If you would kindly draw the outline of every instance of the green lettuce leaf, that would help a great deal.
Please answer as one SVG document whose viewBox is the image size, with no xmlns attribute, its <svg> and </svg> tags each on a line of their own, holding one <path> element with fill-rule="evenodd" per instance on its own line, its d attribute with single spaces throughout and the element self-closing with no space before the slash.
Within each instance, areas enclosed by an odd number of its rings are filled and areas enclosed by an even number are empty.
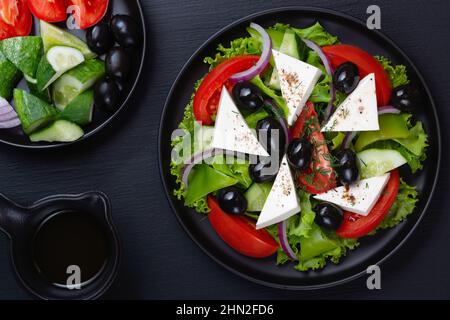
<svg viewBox="0 0 450 320">
<path fill-rule="evenodd" d="M 241 160 L 236 158 L 233 163 L 226 163 L 226 157 L 222 156 L 215 156 L 211 164 L 213 168 L 220 172 L 224 173 L 224 174 L 237 180 L 239 185 L 246 189 L 251 185 L 253 181 L 250 177 L 249 172 L 249 165 L 248 161 Z M 240 161 L 245 162 L 240 164 Z"/>
<path fill-rule="evenodd" d="M 295 32 L 302 38 L 307 39 L 313 41 L 320 46 L 332 45 L 339 42 L 338 37 L 334 36 L 327 32 L 323 26 L 318 22 L 309 27 L 305 28 L 294 28 L 287 24 L 278 23 L 269 29 L 280 31 L 284 31 L 289 28 Z"/>
<path fill-rule="evenodd" d="M 230 58 L 240 55 L 261 55 L 261 43 L 258 37 L 245 37 L 236 39 L 230 42 L 230 46 L 226 47 L 221 44 L 218 45 L 217 52 L 214 57 L 205 57 L 204 62 L 210 65 L 210 68 L 213 68 L 222 62 Z"/>
<path fill-rule="evenodd" d="M 399 86 L 404 85 L 409 83 L 406 66 L 402 65 L 396 65 L 394 66 L 391 61 L 387 58 L 382 56 L 375 56 L 375 57 L 380 63 L 389 75 L 393 88 L 395 88 Z"/>
<path fill-rule="evenodd" d="M 262 92 L 274 100 L 281 108 L 285 114 L 286 116 L 288 113 L 288 108 L 286 103 L 282 96 L 280 95 L 274 90 L 265 85 L 265 84 L 260 77 L 261 76 L 255 76 L 250 82 L 256 86 L 261 89 Z"/>
</svg>

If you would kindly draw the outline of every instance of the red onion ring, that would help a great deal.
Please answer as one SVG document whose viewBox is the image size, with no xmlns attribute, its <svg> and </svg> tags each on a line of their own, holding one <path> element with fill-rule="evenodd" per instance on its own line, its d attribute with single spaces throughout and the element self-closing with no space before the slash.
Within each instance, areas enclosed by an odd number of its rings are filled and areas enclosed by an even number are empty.
<svg viewBox="0 0 450 320">
<path fill-rule="evenodd" d="M 350 146 L 351 141 L 354 139 L 357 134 L 357 132 L 355 131 L 351 132 L 347 132 L 344 139 L 342 143 L 342 149 L 348 149 Z"/>
<path fill-rule="evenodd" d="M 18 117 L 17 113 L 13 110 L 9 112 L 4 114 L 0 114 L 0 122 L 4 122 L 18 118 Z"/>
<path fill-rule="evenodd" d="M 242 81 L 247 81 L 262 73 L 269 63 L 271 55 L 272 43 L 270 37 L 263 27 L 255 23 L 251 23 L 250 27 L 254 29 L 261 35 L 263 44 L 262 53 L 259 60 L 255 65 L 248 69 L 244 71 L 237 73 L 229 79 L 235 82 Z"/>
<path fill-rule="evenodd" d="M 310 48 L 312 50 L 317 53 L 330 77 L 334 76 L 333 75 L 333 68 L 330 61 L 326 55 L 323 51 L 321 47 L 314 42 L 307 39 L 302 39 L 306 46 Z M 333 104 L 335 100 L 336 96 L 333 81 L 331 81 L 330 84 L 330 100 L 324 112 L 324 121 L 327 122 L 331 116 L 332 114 Z"/>
<path fill-rule="evenodd" d="M 14 118 L 14 119 L 3 122 L 0 122 L 0 129 L 8 129 L 12 128 L 17 127 L 21 124 L 20 120 L 18 118 Z"/>
<path fill-rule="evenodd" d="M 218 155 L 227 155 L 234 156 L 240 158 L 244 158 L 245 160 L 245 155 L 228 150 L 219 149 L 213 148 L 198 153 L 193 156 L 190 160 L 188 164 L 183 168 L 182 173 L 182 178 L 181 180 L 186 190 L 188 187 L 188 181 L 189 175 L 195 165 L 202 163 L 205 160 Z"/>
<path fill-rule="evenodd" d="M 289 127 L 283 111 L 274 101 L 270 100 L 265 100 L 263 103 L 269 107 L 271 112 L 274 113 L 276 118 L 280 123 L 282 127 L 285 134 L 286 140 L 286 145 L 285 147 L 286 149 L 292 139 L 291 130 L 290 132 Z"/>
<path fill-rule="evenodd" d="M 287 224 L 287 220 L 284 220 L 278 224 L 278 233 L 280 241 L 280 244 L 283 250 L 288 257 L 292 260 L 296 261 L 299 259 L 298 258 L 293 250 L 289 244 L 286 230 Z"/>
<path fill-rule="evenodd" d="M 392 106 L 388 105 L 389 106 L 383 106 L 378 108 L 378 115 L 387 114 L 398 114 L 402 112 L 398 109 Z"/>
</svg>

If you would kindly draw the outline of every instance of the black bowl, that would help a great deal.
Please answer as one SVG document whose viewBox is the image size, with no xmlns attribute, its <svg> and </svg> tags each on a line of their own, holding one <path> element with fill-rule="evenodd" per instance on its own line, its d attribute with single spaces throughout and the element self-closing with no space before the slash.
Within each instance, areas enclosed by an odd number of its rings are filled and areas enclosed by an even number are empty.
<svg viewBox="0 0 450 320">
<path fill-rule="evenodd" d="M 138 0 L 110 0 L 108 10 L 102 21 L 109 21 L 112 16 L 116 14 L 128 14 L 137 22 L 142 31 L 142 35 L 143 41 L 140 47 L 129 53 L 132 55 L 133 67 L 130 77 L 131 80 L 124 86 L 124 93 L 122 97 L 121 104 L 115 112 L 105 112 L 96 107 L 94 111 L 93 123 L 83 128 L 85 135 L 80 139 L 74 142 L 68 143 L 32 143 L 19 127 L 7 130 L 0 130 L 0 142 L 18 147 L 34 149 L 54 148 L 68 145 L 76 143 L 86 139 L 98 132 L 118 116 L 121 111 L 125 108 L 139 81 L 143 69 L 146 50 L 146 31 L 143 10 Z M 34 19 L 34 30 L 31 34 L 39 35 L 39 23 L 37 19 Z M 85 31 L 82 30 L 70 31 L 85 40 Z M 27 90 L 26 82 L 22 80 L 17 87 Z M 65 22 L 56 24 L 64 28 Z"/>
<path fill-rule="evenodd" d="M 368 266 L 382 263 L 396 251 L 412 233 L 424 215 L 431 199 L 437 181 L 441 155 L 441 142 L 439 125 L 436 109 L 429 90 L 418 70 L 402 50 L 395 45 L 389 38 L 377 31 L 368 30 L 364 23 L 350 16 L 332 10 L 308 7 L 289 7 L 264 11 L 241 19 L 224 28 L 213 36 L 193 54 L 176 79 L 167 99 L 162 115 L 159 136 L 159 152 L 160 172 L 169 201 L 181 225 L 190 236 L 209 256 L 232 272 L 257 283 L 273 287 L 291 289 L 315 289 L 333 286 L 349 281 L 365 274 Z M 407 65 L 412 83 L 418 86 L 426 98 L 422 109 L 413 111 L 416 119 L 422 121 L 429 136 L 428 158 L 422 171 L 412 176 L 408 168 L 402 168 L 401 174 L 407 182 L 417 186 L 420 195 L 420 199 L 414 212 L 407 220 L 390 230 L 383 231 L 372 237 L 363 238 L 359 247 L 349 253 L 336 266 L 330 262 L 322 271 L 297 272 L 292 263 L 279 267 L 275 266 L 275 257 L 258 260 L 242 256 L 226 245 L 217 235 L 206 218 L 187 208 L 172 195 L 175 184 L 169 168 L 171 151 L 170 140 L 172 132 L 181 120 L 185 106 L 188 102 L 193 90 L 194 83 L 208 71 L 207 67 L 202 61 L 204 56 L 211 56 L 219 43 L 227 44 L 230 40 L 246 35 L 245 29 L 252 20 L 266 27 L 278 22 L 289 23 L 293 25 L 303 27 L 319 21 L 332 33 L 338 35 L 343 43 L 358 45 L 374 54 L 379 54 L 389 57 L 394 63 Z"/>
</svg>

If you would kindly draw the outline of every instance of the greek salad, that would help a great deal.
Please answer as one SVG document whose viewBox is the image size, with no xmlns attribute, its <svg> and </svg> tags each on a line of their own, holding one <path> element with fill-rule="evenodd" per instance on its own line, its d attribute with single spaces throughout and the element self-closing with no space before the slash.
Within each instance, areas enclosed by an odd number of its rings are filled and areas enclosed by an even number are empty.
<svg viewBox="0 0 450 320">
<path fill-rule="evenodd" d="M 336 264 L 350 250 L 358 246 L 360 238 L 372 235 L 380 230 L 396 226 L 413 212 L 419 197 L 416 187 L 405 182 L 399 171 L 415 173 L 421 169 L 426 158 L 427 134 L 421 122 L 414 118 L 414 111 L 421 107 L 422 94 L 409 82 L 407 66 L 394 64 L 386 57 L 374 55 L 357 46 L 343 43 L 318 22 L 304 29 L 280 23 L 266 29 L 253 22 L 247 29 L 248 35 L 218 46 L 216 54 L 203 60 L 211 69 L 196 85 L 176 134 L 172 136 L 171 172 L 178 182 L 174 193 L 186 206 L 208 216 L 209 222 L 220 238 L 240 254 L 255 258 L 265 258 L 276 254 L 276 264 L 281 265 L 293 260 L 298 271 L 321 269 L 330 261 Z"/>
<path fill-rule="evenodd" d="M 84 136 L 83 128 L 88 126 L 93 122 L 94 106 L 100 108 L 99 112 L 108 113 L 114 112 L 119 106 L 132 70 L 130 51 L 139 46 L 141 35 L 137 24 L 130 16 L 118 14 L 109 19 L 104 18 L 109 6 L 109 0 L 0 0 L 0 130 L 14 129 L 21 126 L 21 131 L 28 136 L 31 142 L 73 142 Z M 71 33 L 68 28 L 86 30 L 86 41 Z M 39 20 L 39 35 L 31 35 L 34 18 Z"/>
</svg>

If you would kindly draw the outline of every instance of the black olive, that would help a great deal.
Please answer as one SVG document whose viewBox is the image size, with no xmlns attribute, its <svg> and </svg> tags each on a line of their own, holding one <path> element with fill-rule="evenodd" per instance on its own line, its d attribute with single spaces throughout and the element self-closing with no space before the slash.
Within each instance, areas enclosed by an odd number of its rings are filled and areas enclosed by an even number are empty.
<svg viewBox="0 0 450 320">
<path fill-rule="evenodd" d="M 356 156 L 352 150 L 348 149 L 344 149 L 339 152 L 336 156 L 337 161 L 336 166 L 336 170 L 338 174 L 341 183 L 345 185 L 351 184 L 357 181 L 359 177 L 359 170 L 357 165 Z"/>
<path fill-rule="evenodd" d="M 264 102 L 262 93 L 259 88 L 250 83 L 245 81 L 242 81 L 237 83 L 234 87 L 232 92 L 233 94 L 234 100 L 238 107 L 248 110 L 253 112 L 258 110 L 262 107 Z"/>
<path fill-rule="evenodd" d="M 354 63 L 350 62 L 346 62 L 337 67 L 333 75 L 333 82 L 336 89 L 346 94 L 350 94 L 357 86 L 360 80 L 358 67 Z"/>
<path fill-rule="evenodd" d="M 250 164 L 249 169 L 249 174 L 252 180 L 253 181 L 259 183 L 271 181 L 274 181 L 278 172 L 279 166 L 272 165 L 272 160 L 268 157 L 269 158 L 260 158 L 257 163 Z"/>
<path fill-rule="evenodd" d="M 94 97 L 95 105 L 107 111 L 115 111 L 119 105 L 120 101 L 120 92 L 119 88 L 114 80 L 105 78 L 96 83 L 94 90 Z"/>
<path fill-rule="evenodd" d="M 274 155 L 278 155 L 280 159 L 284 154 L 285 147 L 286 143 L 286 136 L 282 126 L 280 122 L 274 118 L 268 117 L 261 120 L 257 122 L 256 130 L 258 138 L 269 154 Z M 275 154 L 271 153 L 275 152 Z"/>
<path fill-rule="evenodd" d="M 423 97 L 420 93 L 418 89 L 410 85 L 403 85 L 393 89 L 391 99 L 391 104 L 395 107 L 403 111 L 411 111 L 419 106 L 423 103 Z"/>
<path fill-rule="evenodd" d="M 300 139 L 296 139 L 292 140 L 288 147 L 287 154 L 287 158 L 289 163 L 292 167 L 296 169 L 301 170 L 307 169 L 310 165 L 312 157 L 313 146 L 305 137 Z"/>
<path fill-rule="evenodd" d="M 315 219 L 315 223 L 320 226 L 326 229 L 331 230 L 337 230 L 341 225 L 343 221 L 343 214 L 342 210 L 338 207 L 332 204 L 328 203 L 320 203 L 313 209 L 316 214 Z"/>
<path fill-rule="evenodd" d="M 218 202 L 221 209 L 225 212 L 230 214 L 239 215 L 243 214 L 247 209 L 248 204 L 246 199 L 242 192 L 239 188 L 235 187 L 228 187 L 223 189 L 218 192 Z"/>
<path fill-rule="evenodd" d="M 107 52 L 114 46 L 115 40 L 109 25 L 104 23 L 100 23 L 91 28 L 87 31 L 86 36 L 87 43 L 90 49 L 97 54 L 101 55 Z"/>
<path fill-rule="evenodd" d="M 141 39 L 141 32 L 136 21 L 129 16 L 125 15 L 115 15 L 112 19 L 110 23 L 111 29 L 118 43 L 122 46 L 127 48 L 129 47 L 133 47 L 138 45 Z"/>
<path fill-rule="evenodd" d="M 114 47 L 107 55 L 105 61 L 106 69 L 106 73 L 110 76 L 122 81 L 128 78 L 131 70 L 131 66 L 130 59 L 128 53 L 124 49 L 119 47 Z"/>
</svg>

